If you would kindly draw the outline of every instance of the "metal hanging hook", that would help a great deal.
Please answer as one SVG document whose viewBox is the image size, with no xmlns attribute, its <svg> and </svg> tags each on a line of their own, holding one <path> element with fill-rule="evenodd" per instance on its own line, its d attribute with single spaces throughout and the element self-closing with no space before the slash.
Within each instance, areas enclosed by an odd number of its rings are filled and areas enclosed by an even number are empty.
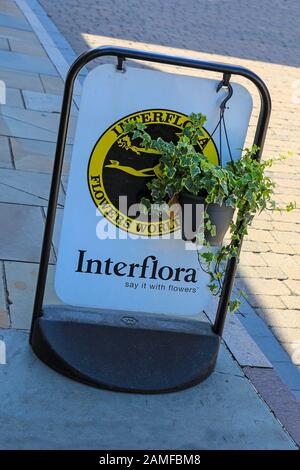
<svg viewBox="0 0 300 470">
<path fill-rule="evenodd" d="M 223 76 L 223 80 L 219 83 L 217 87 L 216 92 L 219 92 L 221 88 L 226 87 L 228 92 L 227 96 L 225 98 L 220 105 L 220 109 L 223 116 L 223 114 L 226 108 L 226 104 L 232 96 L 233 94 L 233 89 L 231 84 L 230 83 L 231 74 L 227 73 L 224 73 Z"/>
<path fill-rule="evenodd" d="M 126 59 L 124 58 L 126 57 L 120 56 L 118 54 L 117 59 L 117 63 L 116 68 L 119 72 L 120 71 L 124 72 L 125 70 L 124 63 Z"/>
</svg>

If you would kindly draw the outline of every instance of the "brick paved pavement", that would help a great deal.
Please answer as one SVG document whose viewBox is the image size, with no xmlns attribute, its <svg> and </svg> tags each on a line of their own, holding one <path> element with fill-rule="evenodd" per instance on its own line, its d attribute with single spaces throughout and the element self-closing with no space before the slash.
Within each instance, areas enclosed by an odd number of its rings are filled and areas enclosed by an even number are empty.
<svg viewBox="0 0 300 470">
<path fill-rule="evenodd" d="M 290 200 L 296 201 L 300 206 L 300 124 L 299 120 L 300 102 L 300 33 L 299 26 L 300 4 L 297 0 L 269 0 L 249 2 L 245 0 L 220 1 L 214 0 L 178 0 L 174 1 L 118 0 L 64 0 L 39 0 L 64 35 L 78 53 L 92 46 L 107 44 L 118 44 L 174 53 L 185 53 L 206 59 L 233 63 L 248 67 L 260 75 L 269 87 L 273 102 L 273 111 L 264 154 L 273 155 L 291 150 L 295 156 L 271 168 L 272 174 L 278 186 L 277 191 L 278 200 L 284 203 Z M 300 365 L 299 345 L 300 341 L 300 209 L 285 215 L 264 213 L 255 220 L 248 236 L 244 243 L 240 266 L 238 283 L 246 286 L 249 294 L 248 301 L 272 329 L 296 364 Z M 249 130 L 248 142 L 251 142 L 253 122 Z M 257 100 L 255 100 L 254 117 L 257 116 Z"/>
<path fill-rule="evenodd" d="M 89 34 L 95 37 L 105 37 L 131 41 L 136 41 L 165 46 L 228 56 L 296 66 L 300 65 L 300 49 L 298 32 L 299 28 L 299 4 L 297 0 L 287 0 L 283 2 L 279 0 L 255 0 L 251 2 L 244 0 L 151 0 L 84 0 L 66 0 L 62 3 L 58 0 L 39 0 L 44 8 L 77 52 L 83 51 L 86 47 L 84 35 Z"/>
</svg>

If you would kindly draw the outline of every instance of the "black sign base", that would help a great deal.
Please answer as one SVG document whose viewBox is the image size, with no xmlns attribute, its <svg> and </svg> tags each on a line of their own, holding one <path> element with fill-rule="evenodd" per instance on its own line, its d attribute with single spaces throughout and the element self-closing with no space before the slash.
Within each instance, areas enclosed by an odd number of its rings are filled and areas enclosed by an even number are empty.
<svg viewBox="0 0 300 470">
<path fill-rule="evenodd" d="M 37 356 L 55 370 L 71 378 L 98 387 L 118 391 L 144 393 L 160 393 L 180 390 L 201 382 L 211 374 L 216 362 L 221 338 L 213 332 L 210 324 L 196 319 L 122 311 L 95 310 L 62 306 L 57 306 L 43 306 L 42 316 L 35 319 L 32 330 L 31 345 Z"/>
</svg>

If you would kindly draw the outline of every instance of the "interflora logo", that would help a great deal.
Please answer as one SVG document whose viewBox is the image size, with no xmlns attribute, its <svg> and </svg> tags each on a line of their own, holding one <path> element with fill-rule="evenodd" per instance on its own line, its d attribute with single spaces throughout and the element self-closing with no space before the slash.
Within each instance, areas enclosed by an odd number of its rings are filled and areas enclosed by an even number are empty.
<svg viewBox="0 0 300 470">
<path fill-rule="evenodd" d="M 149 191 L 146 183 L 153 177 L 160 177 L 159 153 L 155 148 L 144 149 L 139 145 L 139 141 L 124 131 L 124 125 L 132 119 L 147 124 L 147 130 L 153 139 L 160 137 L 167 141 L 177 141 L 184 127 L 189 121 L 188 116 L 180 112 L 163 109 L 151 109 L 133 113 L 122 118 L 109 127 L 102 135 L 95 145 L 90 157 L 88 168 L 88 183 L 91 196 L 96 206 L 106 219 L 113 223 L 118 228 L 130 233 L 149 237 L 169 234 L 178 230 L 180 226 L 180 220 L 178 214 L 174 213 L 172 217 L 167 213 L 161 217 L 156 219 L 147 214 L 142 214 L 137 211 L 135 216 L 128 213 L 120 204 L 120 200 L 125 196 L 127 200 L 125 207 L 133 207 L 143 197 L 149 197 Z M 204 127 L 196 149 L 205 155 L 207 159 L 215 164 L 219 163 L 218 152 L 213 140 Z"/>
</svg>

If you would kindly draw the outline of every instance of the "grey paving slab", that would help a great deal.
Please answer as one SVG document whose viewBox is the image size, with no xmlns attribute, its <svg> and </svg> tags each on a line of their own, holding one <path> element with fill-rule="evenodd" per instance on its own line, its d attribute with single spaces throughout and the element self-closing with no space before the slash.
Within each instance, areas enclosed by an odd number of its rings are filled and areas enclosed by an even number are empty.
<svg viewBox="0 0 300 470">
<path fill-rule="evenodd" d="M 60 113 L 62 104 L 62 95 L 57 95 L 49 93 L 42 93 L 31 91 L 23 90 L 23 95 L 25 103 L 27 109 L 38 111 L 44 111 L 54 113 Z M 78 103 L 80 102 L 80 98 L 78 95 L 74 95 L 73 101 L 70 114 L 76 116 L 78 115 Z"/>
<path fill-rule="evenodd" d="M 47 93 L 43 93 L 32 91 L 25 90 L 22 92 L 24 99 L 26 108 L 37 111 L 45 111 L 55 113 L 60 113 L 61 109 L 62 101 L 62 95 L 58 95 Z M 71 114 L 77 114 L 78 112 L 77 108 L 72 105 Z"/>
<path fill-rule="evenodd" d="M 62 186 L 65 193 L 65 195 L 67 191 L 68 179 L 68 175 L 63 175 L 61 180 L 62 182 Z"/>
<path fill-rule="evenodd" d="M 12 187 L 8 184 L 0 182 L 0 202 L 6 203 L 17 204 L 23 204 L 36 206 L 40 206 L 43 204 L 47 204 L 47 201 L 25 192 L 21 189 L 17 189 Z"/>
<path fill-rule="evenodd" d="M 7 14 L 1 12 L 0 15 L 0 26 L 10 27 L 27 31 L 31 31 L 32 29 L 31 27 L 24 17 L 17 17 L 14 15 Z"/>
<path fill-rule="evenodd" d="M 0 310 L 0 331 L 2 327 L 3 328 L 9 328 L 10 326 L 10 322 L 8 314 L 3 310 Z"/>
<path fill-rule="evenodd" d="M 45 51 L 38 41 L 22 41 L 19 39 L 10 39 L 9 42 L 10 49 L 14 52 L 37 56 L 42 56 L 46 57 L 47 56 Z"/>
<path fill-rule="evenodd" d="M 0 239 L 0 259 L 7 260 L 14 260 L 38 262 L 40 257 L 40 253 L 44 224 L 41 208 L 21 205 L 0 203 L 0 218 L 1 222 Z"/>
<path fill-rule="evenodd" d="M 223 346 L 220 349 L 215 371 L 222 374 L 228 374 L 237 376 L 244 377 L 244 374 L 242 369 L 227 348 L 223 342 Z"/>
<path fill-rule="evenodd" d="M 256 314 L 254 312 L 254 315 L 245 314 L 245 316 L 239 315 L 239 319 L 250 335 L 254 334 L 257 336 L 271 336 L 272 334 L 265 322 Z"/>
<path fill-rule="evenodd" d="M 64 85 L 63 80 L 59 77 L 54 77 L 45 75 L 41 75 L 40 77 L 44 87 L 46 93 L 61 94 L 63 93 Z"/>
<path fill-rule="evenodd" d="M 52 172 L 56 144 L 52 142 L 39 141 L 30 139 L 15 138 L 11 138 L 11 143 L 14 160 L 16 168 L 22 170 L 46 172 Z M 63 169 L 63 173 L 68 173 L 69 170 L 72 148 L 71 144 L 66 146 Z"/>
<path fill-rule="evenodd" d="M 13 168 L 10 147 L 8 138 L 4 136 L 0 136 L 0 167 L 3 168 Z"/>
<path fill-rule="evenodd" d="M 10 0 L 1 0 L 1 12 L 4 13 L 19 17 L 21 17 L 23 16 L 19 8 L 17 8 L 16 4 Z"/>
<path fill-rule="evenodd" d="M 290 362 L 289 363 L 285 362 L 277 362 L 275 361 L 273 362 L 275 370 L 284 383 L 286 383 L 288 387 L 292 389 L 296 389 L 300 390 L 300 366 L 295 365 Z"/>
<path fill-rule="evenodd" d="M 60 76 L 64 79 L 65 79 L 69 70 L 70 66 L 70 64 L 62 54 L 61 52 L 53 42 L 53 46 L 46 46 L 45 42 L 43 40 L 42 42 L 43 46 L 46 48 L 47 52 L 48 55 L 58 71 Z M 75 93 L 79 94 L 78 87 L 79 87 L 78 82 L 77 80 L 74 87 Z M 49 33 L 44 33 L 47 34 Z"/>
<path fill-rule="evenodd" d="M 11 327 L 17 329 L 30 329 L 35 291 L 39 266 L 38 264 L 19 262 L 5 262 L 5 267 L 7 286 L 10 303 Z M 48 271 L 47 281 L 44 302 L 47 304 L 59 304 L 61 303 L 54 291 L 54 266 L 50 264 Z"/>
<path fill-rule="evenodd" d="M 259 393 L 267 403 L 280 421 L 290 434 L 298 445 L 300 445 L 300 402 L 284 383 L 280 379 L 274 370 L 266 369 L 252 368 L 248 368 L 244 369 L 247 375 Z"/>
<path fill-rule="evenodd" d="M 26 108 L 37 111 L 60 112 L 61 108 L 62 99 L 62 95 L 57 95 L 24 90 L 23 95 L 25 103 Z"/>
<path fill-rule="evenodd" d="M 249 365 L 257 367 L 272 367 L 271 363 L 248 333 L 239 320 L 237 316 L 229 314 L 226 320 L 223 337 L 239 364 L 243 366 Z"/>
<path fill-rule="evenodd" d="M 21 72 L 25 71 L 29 72 L 42 73 L 56 76 L 57 72 L 56 70 L 48 58 L 44 57 L 37 56 L 33 56 L 16 52 L 4 51 L 0 51 L 0 62 L 3 68 L 18 71 L 16 72 Z"/>
<path fill-rule="evenodd" d="M 259 336 L 253 336 L 255 341 L 258 346 L 271 362 L 278 361 L 290 362 L 290 359 L 288 355 L 281 346 L 280 344 L 274 336 L 269 337 Z"/>
<path fill-rule="evenodd" d="M 23 204 L 39 205 L 40 206 L 47 205 L 50 187 L 50 175 L 43 173 L 38 173 L 22 171 L 18 170 L 0 169 L 0 200 L 3 202 L 7 202 Z M 64 195 L 60 194 L 58 201 L 59 204 L 63 204 L 64 200 Z M 10 193 L 5 194 L 5 190 L 11 189 Z M 29 197 L 31 201 L 27 201 Z"/>
<path fill-rule="evenodd" d="M 14 72 L 16 71 L 5 70 L 1 68 L 0 71 L 0 79 L 4 81 L 7 87 L 11 87 L 14 88 L 31 90 L 43 92 L 43 87 L 42 83 L 38 74 L 24 73 L 26 72 L 18 73 Z"/>
<path fill-rule="evenodd" d="M 35 41 L 37 40 L 36 36 L 32 30 L 28 31 L 18 29 L 10 27 L 6 27 L 5 25 L 0 25 L 0 36 L 9 40 L 12 39 L 16 39 L 28 41 L 30 40 Z"/>
<path fill-rule="evenodd" d="M 0 108 L 0 134 L 15 137 L 28 138 L 52 142 L 56 142 L 57 136 L 57 132 L 59 121 L 59 115 L 55 113 L 40 112 L 1 105 Z M 70 131 L 68 137 L 69 144 L 74 134 L 74 128 L 75 118 L 73 115 L 70 120 Z"/>
<path fill-rule="evenodd" d="M 228 347 L 237 361 L 242 366 L 265 367 L 267 368 L 272 366 L 270 362 L 260 349 L 235 314 L 228 314 L 226 319 L 223 337 Z M 215 317 L 215 313 L 217 309 L 217 299 L 214 298 L 211 303 L 210 309 L 205 312 L 213 323 Z"/>
<path fill-rule="evenodd" d="M 63 209 L 57 208 L 56 213 L 55 223 L 53 233 L 52 243 L 54 248 L 55 255 L 57 256 L 58 254 L 60 235 L 63 218 L 63 214 L 64 210 Z M 46 218 L 47 212 L 47 207 L 43 207 L 43 211 L 45 215 L 45 219 Z"/>
<path fill-rule="evenodd" d="M 2 37 L 0 37 L 0 50 L 10 50 L 9 44 L 7 39 Z"/>
<path fill-rule="evenodd" d="M 295 449 L 294 443 L 246 379 L 235 375 L 215 373 L 200 385 L 178 393 L 155 395 L 139 395 L 111 392 L 92 388 L 72 381 L 56 373 L 39 361 L 28 347 L 28 333 L 14 330 L 4 330 L 0 333 L 6 343 L 7 355 L 7 365 L 0 368 L 1 383 L 0 398 L 2 409 L 2 422 L 0 430 L 0 448 L 8 449 L 184 449 Z"/>
<path fill-rule="evenodd" d="M 21 91 L 19 89 L 13 88 L 6 88 L 6 102 L 5 104 L 11 107 L 16 107 L 25 109 L 24 108 L 24 103 L 21 95 Z"/>
</svg>

